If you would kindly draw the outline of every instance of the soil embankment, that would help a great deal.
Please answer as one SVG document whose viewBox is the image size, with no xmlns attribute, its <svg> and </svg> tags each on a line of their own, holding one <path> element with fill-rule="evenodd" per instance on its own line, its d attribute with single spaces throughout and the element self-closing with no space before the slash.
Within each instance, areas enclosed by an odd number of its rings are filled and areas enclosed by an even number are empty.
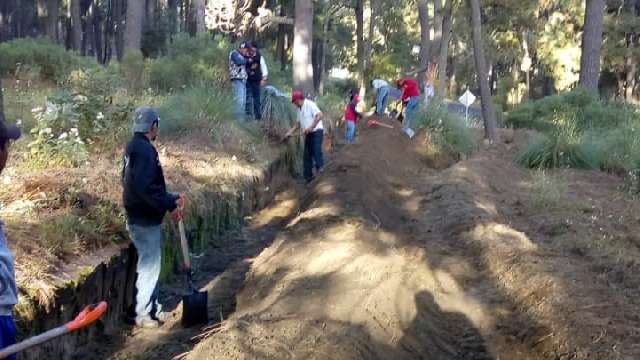
<svg viewBox="0 0 640 360">
<path fill-rule="evenodd" d="M 250 220 L 245 228 L 232 237 L 245 253 L 222 274 L 207 279 L 206 268 L 214 265 L 215 257 L 202 257 L 200 284 L 210 292 L 210 314 L 216 323 L 205 329 L 180 330 L 178 308 L 175 320 L 156 332 L 141 332 L 111 346 L 107 357 L 114 359 L 186 358 L 193 359 L 637 359 L 638 327 L 637 280 L 626 271 L 634 269 L 638 248 L 631 235 L 638 230 L 637 205 L 619 196 L 617 178 L 596 172 L 558 171 L 571 186 L 551 207 L 539 207 L 532 173 L 514 166 L 513 155 L 523 133 L 501 132 L 504 141 L 478 153 L 441 172 L 425 167 L 420 140 L 410 142 L 397 131 L 381 128 L 362 131 L 358 143 L 341 149 L 314 184 L 304 190 L 291 190 Z M 595 229 L 616 236 L 603 245 Z M 627 257 L 609 251 L 624 242 Z M 621 220 L 613 220 L 606 214 L 613 214 Z"/>
</svg>

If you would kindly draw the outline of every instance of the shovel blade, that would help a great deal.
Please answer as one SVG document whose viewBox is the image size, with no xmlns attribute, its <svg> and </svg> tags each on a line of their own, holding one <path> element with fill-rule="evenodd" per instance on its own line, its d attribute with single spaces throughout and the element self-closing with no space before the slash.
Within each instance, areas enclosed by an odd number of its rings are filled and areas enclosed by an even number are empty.
<svg viewBox="0 0 640 360">
<path fill-rule="evenodd" d="M 204 324 L 208 322 L 208 292 L 203 292 L 193 291 L 191 294 L 183 296 L 182 301 L 183 301 L 182 322 L 183 327 L 191 327 L 195 325 Z"/>
</svg>

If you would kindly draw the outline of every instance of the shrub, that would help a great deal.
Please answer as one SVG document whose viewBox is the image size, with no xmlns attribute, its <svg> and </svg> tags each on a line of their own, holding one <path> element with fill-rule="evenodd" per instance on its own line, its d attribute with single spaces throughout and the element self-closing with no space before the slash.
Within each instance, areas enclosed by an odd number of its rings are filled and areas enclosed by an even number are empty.
<svg viewBox="0 0 640 360">
<path fill-rule="evenodd" d="M 535 208 L 542 209 L 551 208 L 559 206 L 562 201 L 562 196 L 568 191 L 568 186 L 565 180 L 558 176 L 551 175 L 543 170 L 539 170 L 533 174 L 532 189 L 533 204 Z"/>
<path fill-rule="evenodd" d="M 122 72 L 123 77 L 127 80 L 128 87 L 132 89 L 138 89 L 142 88 L 143 84 L 142 82 L 144 69 L 145 65 L 143 56 L 140 51 L 127 51 L 127 52 L 120 62 L 120 68 Z"/>
<path fill-rule="evenodd" d="M 424 128 L 430 133 L 430 142 L 436 146 L 440 147 L 441 151 L 447 151 L 464 154 L 469 154 L 475 150 L 476 146 L 471 130 L 467 126 L 463 117 L 457 114 L 450 112 L 443 104 L 436 101 L 431 101 L 427 110 L 420 111 L 414 120 L 415 127 L 420 128 Z"/>
<path fill-rule="evenodd" d="M 34 109 L 35 117 L 37 122 L 31 131 L 34 140 L 28 145 L 29 150 L 26 154 L 28 165 L 36 167 L 45 168 L 49 166 L 76 166 L 88 159 L 88 153 L 85 141 L 80 137 L 78 127 L 80 120 L 80 116 L 73 105 L 68 103 L 60 104 L 49 102 L 45 108 Z"/>
<path fill-rule="evenodd" d="M 558 167 L 569 168 L 594 169 L 599 167 L 602 161 L 601 156 L 601 150 L 597 143 L 586 140 L 577 129 L 574 123 L 568 123 L 558 127 L 547 134 L 542 134 L 535 138 L 521 150 L 517 158 L 518 163 L 529 168 L 554 168 Z"/>
<path fill-rule="evenodd" d="M 274 87 L 266 87 L 263 93 L 262 104 L 263 108 L 262 115 L 262 119 L 269 134 L 278 137 L 282 137 L 295 123 L 297 116 L 297 112 L 288 95 L 283 93 L 278 92 Z"/>
<path fill-rule="evenodd" d="M 28 66 L 39 70 L 40 75 L 43 80 L 47 80 L 61 82 L 65 80 L 68 75 L 73 69 L 91 67 L 97 65 L 93 59 L 80 56 L 73 52 L 68 51 L 61 46 L 53 44 L 45 39 L 21 38 L 5 43 L 0 44 L 0 74 L 4 75 L 15 74 L 18 69 L 22 66 Z"/>
<path fill-rule="evenodd" d="M 228 120 L 233 118 L 233 106 L 231 96 L 225 93 L 222 89 L 215 87 L 195 87 L 169 97 L 165 103 L 159 109 L 162 131 L 168 134 L 174 135 L 197 129 L 210 131 L 224 121 Z"/>
</svg>

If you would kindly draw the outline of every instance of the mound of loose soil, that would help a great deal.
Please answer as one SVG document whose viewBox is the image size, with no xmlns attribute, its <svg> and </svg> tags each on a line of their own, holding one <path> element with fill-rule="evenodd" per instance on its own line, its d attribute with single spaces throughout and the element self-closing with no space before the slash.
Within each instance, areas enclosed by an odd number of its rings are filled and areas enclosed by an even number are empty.
<svg viewBox="0 0 640 360">
<path fill-rule="evenodd" d="M 638 281 L 635 275 L 640 249 L 634 235 L 639 230 L 638 205 L 618 192 L 619 179 L 599 172 L 554 171 L 569 185 L 552 206 L 538 206 L 534 174 L 514 165 L 513 156 L 526 133 L 500 132 L 504 141 L 490 147 L 482 146 L 478 153 L 441 172 L 425 167 L 420 141 L 408 141 L 399 131 L 376 127 L 361 131 L 357 144 L 342 147 L 294 208 L 279 201 L 252 220 L 238 239 L 269 246 L 256 257 L 229 269 L 227 275 L 240 272 L 243 276 L 213 277 L 208 288 L 211 297 L 235 303 L 235 312 L 229 317 L 220 310 L 220 304 L 210 306 L 211 315 L 225 320 L 206 331 L 187 358 L 196 359 L 638 359 Z M 185 351 L 184 334 L 179 344 L 164 330 L 159 333 L 146 348 L 164 349 L 143 358 L 162 358 Z M 128 348 L 143 354 L 133 337 Z M 273 224 L 267 236 L 263 231 L 266 223 Z M 284 220 L 275 226 L 269 219 Z"/>
</svg>

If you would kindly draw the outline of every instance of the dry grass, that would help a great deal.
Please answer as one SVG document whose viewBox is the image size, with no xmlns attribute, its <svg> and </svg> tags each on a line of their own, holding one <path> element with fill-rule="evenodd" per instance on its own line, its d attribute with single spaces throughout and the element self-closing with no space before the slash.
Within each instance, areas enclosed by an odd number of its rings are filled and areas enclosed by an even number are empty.
<svg viewBox="0 0 640 360">
<path fill-rule="evenodd" d="M 113 248 L 113 252 L 128 241 L 121 204 L 120 154 L 95 154 L 87 165 L 74 169 L 50 169 L 38 173 L 19 167 L 20 154 L 15 149 L 10 164 L 15 165 L 3 171 L 3 185 L 0 189 L 0 217 L 5 221 L 8 241 L 16 256 L 16 274 L 18 285 L 23 295 L 17 310 L 21 316 L 28 318 L 33 310 L 30 304 L 50 305 L 54 299 L 56 289 L 72 279 L 78 270 L 66 265 L 104 249 Z M 193 212 L 206 205 L 215 206 L 206 197 L 213 193 L 234 193 L 248 182 L 257 179 L 283 149 L 274 147 L 254 129 L 240 129 L 236 124 L 221 126 L 219 134 L 198 134 L 182 139 L 162 139 L 157 143 L 170 191 L 185 192 Z"/>
</svg>

